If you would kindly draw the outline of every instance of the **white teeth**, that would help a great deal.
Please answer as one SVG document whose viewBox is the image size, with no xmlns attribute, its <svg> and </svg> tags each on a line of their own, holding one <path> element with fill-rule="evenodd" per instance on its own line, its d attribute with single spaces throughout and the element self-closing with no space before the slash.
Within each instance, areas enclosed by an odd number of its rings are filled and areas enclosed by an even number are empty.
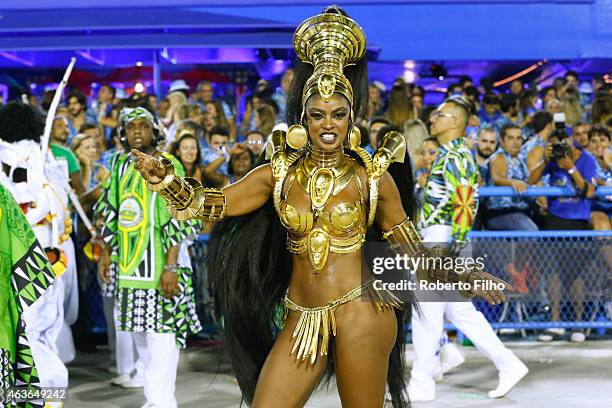
<svg viewBox="0 0 612 408">
<path fill-rule="evenodd" d="M 330 133 L 325 133 L 321 135 L 322 139 L 327 142 L 333 142 L 335 135 Z"/>
</svg>

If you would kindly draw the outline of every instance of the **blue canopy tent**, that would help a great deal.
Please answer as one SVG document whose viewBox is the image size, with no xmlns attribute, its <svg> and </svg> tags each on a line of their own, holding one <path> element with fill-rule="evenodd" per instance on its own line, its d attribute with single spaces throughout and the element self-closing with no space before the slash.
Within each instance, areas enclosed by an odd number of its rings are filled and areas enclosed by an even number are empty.
<svg viewBox="0 0 612 408">
<path fill-rule="evenodd" d="M 280 0 L 150 0 L 142 1 L 106 0 L 36 0 L 28 2 L 14 2 L 0 6 L 0 69 L 63 68 L 71 56 L 77 56 L 80 69 L 102 70 L 139 64 L 172 69 L 172 65 L 193 64 L 255 64 L 263 77 L 284 68 L 274 61 L 291 60 L 292 32 L 301 20 L 323 9 L 328 2 L 309 0 L 288 1 Z M 397 75 L 428 76 L 427 65 L 434 61 L 444 61 L 447 74 L 468 73 L 478 78 L 483 75 L 500 78 L 524 69 L 538 61 L 563 61 L 562 66 L 542 64 L 539 75 L 573 68 L 585 74 L 608 72 L 612 69 L 612 0 L 385 0 L 382 4 L 373 1 L 350 0 L 339 2 L 364 28 L 368 36 L 372 73 L 388 83 Z"/>
</svg>

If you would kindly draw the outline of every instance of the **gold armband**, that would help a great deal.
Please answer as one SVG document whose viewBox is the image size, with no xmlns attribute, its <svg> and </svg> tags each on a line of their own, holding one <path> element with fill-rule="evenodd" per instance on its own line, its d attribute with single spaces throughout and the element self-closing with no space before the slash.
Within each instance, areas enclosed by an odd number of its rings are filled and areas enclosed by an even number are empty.
<svg viewBox="0 0 612 408">
<path fill-rule="evenodd" d="M 413 256 L 418 256 L 426 251 L 426 249 L 422 243 L 420 235 L 409 218 L 406 218 L 403 222 L 395 226 L 383 233 L 383 239 L 387 240 L 391 245 L 391 248 L 398 253 Z"/>
<path fill-rule="evenodd" d="M 397 253 L 401 255 L 407 255 L 411 257 L 422 257 L 415 275 L 419 281 L 424 280 L 430 282 L 440 281 L 445 283 L 466 282 L 471 272 L 458 273 L 453 269 L 446 268 L 447 262 L 444 261 L 448 258 L 456 258 L 449 248 L 438 246 L 428 249 L 423 244 L 420 235 L 408 217 L 406 220 L 383 233 L 383 237 L 391 244 L 391 248 Z M 468 291 L 460 291 L 461 295 L 467 297 L 472 296 Z"/>
<path fill-rule="evenodd" d="M 200 183 L 191 178 L 184 178 L 182 182 L 188 182 L 193 189 L 192 195 L 188 205 L 182 207 L 173 206 L 170 200 L 171 205 L 169 209 L 171 215 L 175 218 L 181 221 L 196 218 L 211 222 L 215 222 L 220 220 L 225 216 L 226 202 L 226 198 L 222 190 L 215 188 L 203 188 Z"/>
<path fill-rule="evenodd" d="M 168 203 L 168 210 L 172 217 L 180 221 L 198 218 L 208 221 L 215 222 L 223 218 L 225 214 L 226 200 L 224 193 L 219 189 L 202 187 L 201 183 L 192 178 L 184 178 L 175 176 L 174 171 L 174 166 L 171 160 L 163 158 L 160 162 L 166 168 L 166 174 L 164 178 L 161 182 L 155 184 L 147 182 L 147 186 L 151 191 L 159 193 Z"/>
</svg>

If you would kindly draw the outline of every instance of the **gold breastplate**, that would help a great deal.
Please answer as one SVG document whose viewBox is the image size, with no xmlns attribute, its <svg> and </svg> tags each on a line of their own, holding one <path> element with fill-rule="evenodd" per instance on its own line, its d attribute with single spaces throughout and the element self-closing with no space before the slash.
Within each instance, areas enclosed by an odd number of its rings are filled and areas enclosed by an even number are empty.
<svg viewBox="0 0 612 408">
<path fill-rule="evenodd" d="M 318 271 L 325 266 L 329 253 L 350 253 L 359 249 L 365 239 L 365 216 L 366 212 L 361 190 L 361 184 L 356 172 L 356 162 L 345 156 L 342 161 L 334 168 L 318 168 L 306 158 L 299 162 L 294 174 L 289 176 L 286 191 L 279 207 L 279 214 L 281 222 L 289 231 L 288 240 L 288 248 L 291 253 L 300 254 L 307 252 L 314 268 Z M 344 190 L 351 180 L 355 180 L 360 194 L 360 199 L 353 202 L 342 202 L 327 210 L 323 209 L 329 197 L 334 196 Z M 301 212 L 286 201 L 294 181 L 310 196 L 312 211 Z"/>
<path fill-rule="evenodd" d="M 334 151 L 325 151 L 309 144 L 290 153 L 286 149 L 286 134 L 282 131 L 275 131 L 271 135 L 266 148 L 266 159 L 270 159 L 273 181 L 273 203 L 281 221 L 289 231 L 288 247 L 291 252 L 298 253 L 308 251 L 313 267 L 318 270 L 325 266 L 329 251 L 340 253 L 357 251 L 365 240 L 365 232 L 374 222 L 377 213 L 378 191 L 378 182 L 392 162 L 403 162 L 405 153 L 405 140 L 399 132 L 388 132 L 382 139 L 379 148 L 373 157 L 357 145 L 350 144 L 350 149 L 357 154 L 363 163 L 367 175 L 368 207 L 363 197 L 360 179 L 356 171 L 357 166 L 354 160 L 344 154 L 341 147 Z M 301 213 L 287 204 L 286 195 L 290 189 L 284 190 L 285 183 L 290 167 L 298 163 L 294 176 L 301 188 L 309 194 L 312 212 L 308 213 Z M 341 192 L 351 180 L 355 180 L 361 197 L 360 210 L 352 209 L 349 203 L 338 205 L 327 212 L 323 211 L 328 198 Z M 344 232 L 341 237 L 331 236 L 340 230 Z M 318 218 L 322 218 L 322 227 L 317 226 Z M 364 218 L 363 222 L 355 222 L 356 218 Z M 283 189 L 286 193 L 283 201 Z M 367 221 L 365 217 L 367 207 Z"/>
</svg>

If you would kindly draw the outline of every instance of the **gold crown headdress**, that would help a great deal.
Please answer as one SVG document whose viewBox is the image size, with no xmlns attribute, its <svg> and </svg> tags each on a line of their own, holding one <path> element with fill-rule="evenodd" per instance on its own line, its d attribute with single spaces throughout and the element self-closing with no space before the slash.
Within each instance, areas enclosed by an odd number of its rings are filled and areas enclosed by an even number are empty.
<svg viewBox="0 0 612 408">
<path fill-rule="evenodd" d="M 351 83 L 344 74 L 344 68 L 353 65 L 365 56 L 366 46 L 366 39 L 363 29 L 351 18 L 338 14 L 324 13 L 309 18 L 302 22 L 295 31 L 294 38 L 294 48 L 297 55 L 302 62 L 313 65 L 314 71 L 305 84 L 302 95 L 302 106 L 305 107 L 306 102 L 312 95 L 319 93 L 323 101 L 327 102 L 331 99 L 334 93 L 340 93 L 347 98 L 352 108 L 353 104 L 353 91 Z M 299 125 L 295 125 L 288 130 L 287 141 L 291 147 L 296 148 L 305 144 L 307 139 L 305 129 Z"/>
<path fill-rule="evenodd" d="M 366 49 L 366 39 L 362 28 L 353 20 L 348 17 L 338 14 L 323 13 L 309 18 L 300 24 L 294 35 L 294 50 L 302 62 L 314 65 L 314 72 L 305 85 L 302 96 L 303 106 L 310 96 L 318 92 L 324 101 L 328 101 L 335 92 L 341 93 L 353 104 L 353 92 L 351 84 L 345 76 L 343 71 L 346 66 L 352 65 L 364 57 Z"/>
</svg>

